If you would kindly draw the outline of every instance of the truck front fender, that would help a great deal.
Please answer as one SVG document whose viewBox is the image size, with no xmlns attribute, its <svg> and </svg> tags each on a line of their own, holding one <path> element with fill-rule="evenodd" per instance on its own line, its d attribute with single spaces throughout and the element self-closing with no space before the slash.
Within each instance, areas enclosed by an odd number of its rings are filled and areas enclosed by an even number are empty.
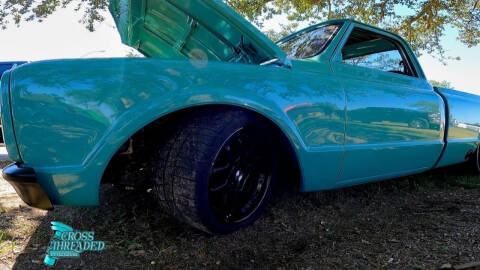
<svg viewBox="0 0 480 270">
<path fill-rule="evenodd" d="M 185 108 L 215 104 L 236 106 L 257 112 L 275 123 L 289 140 L 299 160 L 302 174 L 311 175 L 304 164 L 316 162 L 308 154 L 312 149 L 337 147 L 340 154 L 344 136 L 343 93 L 333 80 L 325 79 L 326 88 L 315 87 L 311 82 L 303 83 L 290 70 L 270 67 L 212 62 L 201 63 L 155 59 L 129 59 L 66 60 L 38 62 L 20 67 L 13 72 L 11 88 L 13 116 L 19 151 L 24 165 L 35 169 L 39 182 L 54 204 L 71 205 L 98 205 L 98 188 L 103 173 L 110 159 L 127 139 L 143 127 L 165 115 Z M 327 131 L 335 135 L 319 139 L 314 133 L 316 125 L 312 121 L 326 122 L 321 132 Z M 304 125 L 295 119 L 309 118 L 308 125 Z"/>
</svg>

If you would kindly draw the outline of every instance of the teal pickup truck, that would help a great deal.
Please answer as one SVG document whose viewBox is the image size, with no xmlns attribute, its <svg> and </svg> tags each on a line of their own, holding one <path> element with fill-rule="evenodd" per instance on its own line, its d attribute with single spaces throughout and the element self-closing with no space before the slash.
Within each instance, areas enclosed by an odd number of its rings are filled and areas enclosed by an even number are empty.
<svg viewBox="0 0 480 270">
<path fill-rule="evenodd" d="M 1 82 L 1 114 L 9 157 L 16 162 L 3 170 L 3 177 L 12 184 L 22 199 L 34 208 L 51 209 L 54 205 L 91 206 L 99 204 L 99 186 L 104 183 L 130 184 L 151 190 L 160 206 L 182 220 L 209 233 L 227 233 L 248 225 L 258 218 L 266 205 L 278 175 L 289 173 L 303 192 L 327 190 L 418 173 L 435 168 L 468 161 L 479 172 L 480 112 L 480 96 L 430 86 L 409 44 L 398 36 L 380 29 L 350 20 L 334 20 L 309 27 L 274 43 L 219 0 L 112 0 L 110 8 L 123 42 L 144 54 L 146 58 L 86 59 L 44 61 L 26 64 L 4 73 Z"/>
</svg>

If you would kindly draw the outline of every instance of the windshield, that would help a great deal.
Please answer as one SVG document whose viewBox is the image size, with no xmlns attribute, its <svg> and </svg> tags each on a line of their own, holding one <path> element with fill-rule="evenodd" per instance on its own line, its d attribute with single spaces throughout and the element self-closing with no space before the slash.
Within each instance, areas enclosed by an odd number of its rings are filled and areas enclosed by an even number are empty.
<svg viewBox="0 0 480 270">
<path fill-rule="evenodd" d="M 283 51 L 287 53 L 289 59 L 304 59 L 313 57 L 321 53 L 330 41 L 335 35 L 340 27 L 340 25 L 326 25 L 311 30 L 303 33 L 291 39 L 278 43 L 278 45 Z"/>
</svg>

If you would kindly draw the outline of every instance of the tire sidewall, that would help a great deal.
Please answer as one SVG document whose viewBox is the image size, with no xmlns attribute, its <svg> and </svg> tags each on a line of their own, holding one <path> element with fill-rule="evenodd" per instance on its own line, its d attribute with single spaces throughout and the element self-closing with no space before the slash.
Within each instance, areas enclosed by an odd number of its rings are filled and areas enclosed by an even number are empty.
<svg viewBox="0 0 480 270">
<path fill-rule="evenodd" d="M 236 224 L 229 225 L 221 222 L 216 218 L 210 206 L 209 193 L 209 185 L 211 169 L 218 153 L 226 140 L 234 133 L 240 129 L 250 127 L 263 131 L 261 136 L 267 136 L 266 139 L 268 139 L 271 133 L 263 122 L 247 113 L 241 112 L 239 117 L 228 123 L 211 141 L 211 151 L 207 154 L 210 158 L 208 164 L 197 171 L 196 180 L 196 191 L 195 198 L 198 212 L 200 219 L 207 229 L 213 233 L 218 233 L 223 234 L 232 232 L 248 225 L 252 223 L 259 218 L 269 201 L 274 184 L 277 177 L 276 172 L 277 163 L 276 156 L 272 151 L 272 162 L 273 167 L 266 193 L 261 203 L 255 211 L 245 220 Z M 275 148 L 271 142 L 269 148 L 273 151 Z"/>
</svg>

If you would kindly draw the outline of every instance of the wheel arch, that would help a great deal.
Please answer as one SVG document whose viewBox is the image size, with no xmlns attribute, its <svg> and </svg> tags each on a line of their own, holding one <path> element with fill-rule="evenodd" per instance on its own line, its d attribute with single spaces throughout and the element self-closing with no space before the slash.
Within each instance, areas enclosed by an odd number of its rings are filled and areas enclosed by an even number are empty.
<svg viewBox="0 0 480 270">
<path fill-rule="evenodd" d="M 233 109 L 242 110 L 252 114 L 261 119 L 275 130 L 274 132 L 279 135 L 279 141 L 281 144 L 282 154 L 286 154 L 286 162 L 290 162 L 293 167 L 295 176 L 298 180 L 300 187 L 304 181 L 300 159 L 300 153 L 302 146 L 301 141 L 294 128 L 290 126 L 288 120 L 284 114 L 276 113 L 272 110 L 265 111 L 267 108 L 262 109 L 244 104 L 220 103 L 213 104 L 197 104 L 174 109 L 169 111 L 146 123 L 141 125 L 128 134 L 123 137 L 123 140 L 117 140 L 116 145 L 109 153 L 108 162 L 105 164 L 98 184 L 104 183 L 109 176 L 110 172 L 115 169 L 110 166 L 116 161 L 116 157 L 128 146 L 130 141 L 136 136 L 150 127 L 169 119 L 177 120 L 179 116 L 187 114 L 192 114 L 200 110 L 212 109 L 223 110 Z"/>
</svg>

